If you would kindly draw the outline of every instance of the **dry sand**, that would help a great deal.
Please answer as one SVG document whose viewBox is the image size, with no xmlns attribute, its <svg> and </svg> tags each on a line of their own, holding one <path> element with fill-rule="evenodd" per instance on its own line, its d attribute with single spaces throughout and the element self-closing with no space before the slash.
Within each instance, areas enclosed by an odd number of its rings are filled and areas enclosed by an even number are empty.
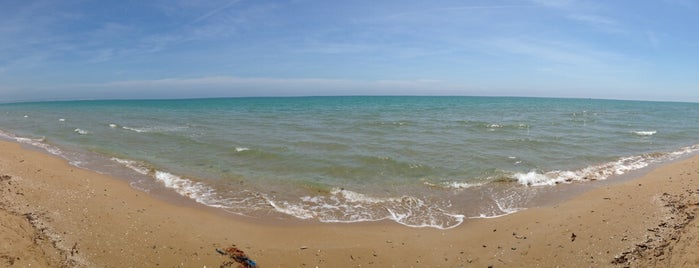
<svg viewBox="0 0 699 268">
<path fill-rule="evenodd" d="M 358 267 L 583 267 L 627 266 L 636 267 L 699 267 L 699 224 L 694 220 L 699 202 L 699 157 L 665 165 L 640 178 L 617 184 L 600 186 L 554 206 L 534 208 L 501 218 L 468 220 L 456 228 L 447 230 L 407 227 L 390 222 L 359 224 L 287 224 L 277 221 L 269 223 L 232 216 L 198 206 L 168 202 L 131 188 L 127 182 L 71 166 L 63 160 L 7 142 L 0 143 L 0 267 L 218 267 L 231 260 L 215 251 L 234 245 L 245 253 L 261 267 Z"/>
</svg>

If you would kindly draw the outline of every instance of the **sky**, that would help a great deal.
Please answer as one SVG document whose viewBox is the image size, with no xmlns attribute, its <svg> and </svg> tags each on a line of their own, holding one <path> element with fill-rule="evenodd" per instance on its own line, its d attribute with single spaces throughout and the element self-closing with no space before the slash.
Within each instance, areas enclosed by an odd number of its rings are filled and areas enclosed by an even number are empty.
<svg viewBox="0 0 699 268">
<path fill-rule="evenodd" d="M 257 96 L 378 95 L 450 95 L 600 98 L 699 102 L 699 0 L 632 0 L 594 1 L 560 0 L 458 1 L 390 0 L 378 1 L 290 0 L 286 1 L 248 0 L 54 1 L 3 0 L 0 10 L 0 101 L 87 99 L 195 98 Z"/>
</svg>

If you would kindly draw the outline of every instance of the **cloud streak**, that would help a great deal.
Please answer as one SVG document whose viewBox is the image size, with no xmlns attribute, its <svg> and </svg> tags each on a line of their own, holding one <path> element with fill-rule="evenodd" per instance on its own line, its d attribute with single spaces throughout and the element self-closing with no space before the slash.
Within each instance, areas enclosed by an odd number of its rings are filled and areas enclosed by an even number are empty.
<svg viewBox="0 0 699 268">
<path fill-rule="evenodd" d="M 495 48 L 499 53 L 514 54 L 528 57 L 538 61 L 572 65 L 598 65 L 607 62 L 612 58 L 617 58 L 613 54 L 591 50 L 583 47 L 581 45 L 557 41 L 547 41 L 517 38 L 497 38 L 484 41 L 487 47 Z"/>
<path fill-rule="evenodd" d="M 226 97 L 273 96 L 305 96 L 370 95 L 445 95 L 464 94 L 459 88 L 439 80 L 427 79 L 405 80 L 359 80 L 337 79 L 304 78 L 290 79 L 268 78 L 247 78 L 228 76 L 209 76 L 194 78 L 173 78 L 146 80 L 130 80 L 101 83 L 89 83 L 55 86 L 49 91 L 55 94 L 44 94 L 44 100 L 76 99 L 123 99 L 142 98 L 146 99 L 181 98 Z M 6 92 L 4 98 L 18 100 L 23 99 L 20 91 L 15 92 Z"/>
<path fill-rule="evenodd" d="M 189 24 L 195 24 L 199 22 L 203 21 L 217 14 L 226 9 L 227 9 L 241 1 L 242 0 L 232 0 L 225 4 L 224 5 L 212 10 L 201 16 L 191 21 Z"/>
</svg>

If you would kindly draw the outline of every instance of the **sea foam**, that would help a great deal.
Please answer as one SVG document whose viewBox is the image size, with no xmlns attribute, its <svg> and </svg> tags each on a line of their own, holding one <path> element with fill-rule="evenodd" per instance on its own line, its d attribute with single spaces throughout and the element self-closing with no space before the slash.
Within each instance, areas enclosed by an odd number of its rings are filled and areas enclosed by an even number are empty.
<svg viewBox="0 0 699 268">
<path fill-rule="evenodd" d="M 87 102 L 90 112 L 76 106 L 52 103 L 0 105 L 0 124 L 2 128 L 32 137 L 17 140 L 74 161 L 83 160 L 99 172 L 101 162 L 85 155 L 105 154 L 103 161 L 115 155 L 140 159 L 113 162 L 135 171 L 127 173 L 145 182 L 144 187 L 164 187 L 198 202 L 253 216 L 280 213 L 326 222 L 344 222 L 390 220 L 411 226 L 437 226 L 447 228 L 458 223 L 461 216 L 496 217 L 517 211 L 528 204 L 525 197 L 503 195 L 500 190 L 512 188 L 544 193 L 549 185 L 605 179 L 695 151 L 691 148 L 674 152 L 642 155 L 647 152 L 662 151 L 695 143 L 698 126 L 687 121 L 699 114 L 696 104 L 505 98 L 334 97 L 330 98 L 182 100 L 172 101 L 127 101 Z M 313 191 L 317 185 L 346 188 L 319 193 Z M 74 123 L 96 135 L 79 136 Z M 470 198 L 492 188 L 498 190 L 479 198 Z M 173 171 L 180 170 L 202 175 L 198 178 Z M 405 190 L 398 193 L 392 189 L 397 185 Z M 109 171 L 114 165 L 102 167 Z"/>
<path fill-rule="evenodd" d="M 635 134 L 639 136 L 651 136 L 656 134 L 658 132 L 654 130 L 652 131 L 638 131 L 632 132 Z"/>
<path fill-rule="evenodd" d="M 699 151 L 699 144 L 694 146 L 684 147 L 678 150 L 667 153 L 651 153 L 634 156 L 622 157 L 615 161 L 586 167 L 578 170 L 570 171 L 563 171 L 557 170 L 541 173 L 537 171 L 533 171 L 525 173 L 516 173 L 512 175 L 512 178 L 521 184 L 529 186 L 534 186 L 553 185 L 563 183 L 570 183 L 576 181 L 585 181 L 604 180 L 615 175 L 621 175 L 632 171 L 641 169 L 653 164 L 672 160 L 683 155 Z"/>
<path fill-rule="evenodd" d="M 201 181 L 196 181 L 182 176 L 152 168 L 148 164 L 138 161 L 116 158 L 111 158 L 111 160 L 124 166 L 140 174 L 149 176 L 166 188 L 170 189 L 182 196 L 191 199 L 196 202 L 208 206 L 223 209 L 228 212 L 239 215 L 246 215 L 247 212 L 252 212 L 269 208 L 269 204 L 262 194 L 247 190 L 221 191 L 214 188 L 208 183 Z M 137 188 L 147 191 L 150 190 L 139 185 Z M 224 196 L 224 194 L 233 194 L 229 196 Z"/>
<path fill-rule="evenodd" d="M 0 130 L 0 137 L 11 140 L 14 140 L 22 144 L 27 144 L 44 150 L 54 155 L 61 156 L 64 154 L 58 147 L 52 146 L 46 143 L 46 137 L 38 138 L 34 138 L 20 137 L 13 134 L 7 133 Z"/>
<path fill-rule="evenodd" d="M 113 158 L 109 159 L 120 164 L 130 169 L 135 171 L 140 174 L 145 175 L 149 175 L 147 174 L 151 173 L 151 169 L 140 163 L 136 161 L 117 158 L 115 157 L 111 157 Z"/>
<path fill-rule="evenodd" d="M 248 197 L 242 198 L 221 198 L 216 190 L 203 182 L 197 182 L 168 172 L 152 169 L 143 163 L 136 161 L 117 158 L 110 159 L 143 175 L 150 175 L 164 186 L 173 190 L 181 195 L 192 199 L 197 202 L 208 206 L 222 208 L 235 212 L 241 209 L 253 210 L 263 208 L 256 199 L 262 199 L 276 211 L 288 215 L 301 219 L 316 219 L 322 222 L 329 222 L 344 223 L 389 220 L 411 227 L 430 227 L 444 229 L 452 228 L 462 223 L 465 217 L 459 214 L 446 211 L 441 207 L 447 207 L 451 205 L 444 205 L 432 204 L 418 198 L 408 196 L 398 197 L 373 197 L 361 193 L 338 188 L 332 190 L 329 196 L 304 196 L 295 201 L 291 200 L 278 200 L 274 197 L 260 194 L 248 193 Z M 253 203 L 257 207 L 250 207 Z"/>
<path fill-rule="evenodd" d="M 77 129 L 74 129 L 74 133 L 75 132 L 81 135 L 85 135 L 90 134 L 90 132 L 79 128 L 75 128 Z"/>
<path fill-rule="evenodd" d="M 121 126 L 121 128 L 127 130 L 139 133 L 155 133 L 174 132 L 178 132 L 186 129 L 189 127 L 183 126 L 151 126 L 139 127 Z"/>
<path fill-rule="evenodd" d="M 374 197 L 348 190 L 336 188 L 332 190 L 329 196 L 305 196 L 296 201 L 269 201 L 271 206 L 279 212 L 303 219 L 309 219 L 313 218 L 323 222 L 347 223 L 372 221 L 389 220 L 411 227 L 429 227 L 443 229 L 447 229 L 455 227 L 462 223 L 465 216 L 443 210 L 451 204 L 442 204 L 427 202 L 419 198 L 409 196 L 395 197 Z"/>
</svg>

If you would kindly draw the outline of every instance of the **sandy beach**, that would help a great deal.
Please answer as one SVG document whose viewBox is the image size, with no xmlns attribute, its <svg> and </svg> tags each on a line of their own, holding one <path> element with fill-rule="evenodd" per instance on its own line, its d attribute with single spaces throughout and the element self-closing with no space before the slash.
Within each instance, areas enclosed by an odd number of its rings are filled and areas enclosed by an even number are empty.
<svg viewBox="0 0 699 268">
<path fill-rule="evenodd" d="M 259 219 L 247 219 L 190 204 L 167 201 L 134 189 L 125 181 L 74 167 L 61 159 L 8 142 L 0 142 L 0 242 L 0 267 L 185 267 L 237 267 L 230 257 L 217 253 L 216 249 L 236 248 L 242 251 L 260 267 L 583 267 L 627 266 L 636 267 L 694 267 L 699 264 L 699 224 L 694 220 L 699 199 L 699 156 L 661 166 L 639 178 L 616 184 L 602 185 L 556 205 L 529 209 L 500 218 L 468 220 L 456 228 L 445 230 L 406 227 L 392 222 L 356 224 L 285 224 L 279 221 L 263 222 Z"/>
</svg>

